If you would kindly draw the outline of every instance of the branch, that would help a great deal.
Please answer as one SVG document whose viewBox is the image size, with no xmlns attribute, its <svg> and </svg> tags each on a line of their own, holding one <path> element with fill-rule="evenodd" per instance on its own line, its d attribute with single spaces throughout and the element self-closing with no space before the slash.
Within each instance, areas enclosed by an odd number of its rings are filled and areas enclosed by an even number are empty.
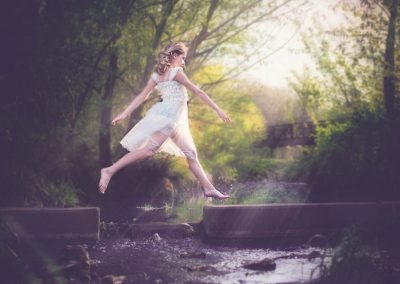
<svg viewBox="0 0 400 284">
<path fill-rule="evenodd" d="M 145 4 L 144 5 L 134 9 L 137 11 L 140 11 L 152 6 L 156 6 L 168 2 L 172 0 L 163 0 L 161 1 L 156 1 L 151 3 Z"/>
<path fill-rule="evenodd" d="M 278 48 L 259 59 L 248 66 L 243 68 L 242 69 L 241 67 L 239 72 L 233 72 L 239 69 L 238 67 L 243 65 L 243 61 L 242 61 L 233 68 L 232 68 L 217 80 L 213 82 L 207 83 L 202 86 L 202 89 L 206 90 L 213 86 L 232 79 L 238 76 L 245 71 L 246 71 L 265 59 L 278 51 L 282 48 L 288 43 L 296 36 L 300 29 L 300 25 L 295 32 L 294 32 L 290 38 L 281 45 Z"/>
<path fill-rule="evenodd" d="M 244 25 L 238 29 L 233 33 L 222 39 L 209 48 L 201 52 L 196 54 L 196 56 L 200 56 L 204 54 L 205 53 L 211 52 L 215 50 L 218 47 L 229 40 L 230 39 L 244 31 L 256 23 L 260 22 L 262 19 L 274 12 L 275 11 L 270 11 L 260 16 L 254 20 Z"/>
<path fill-rule="evenodd" d="M 84 91 L 79 94 L 77 101 L 78 101 L 76 110 L 75 115 L 70 123 L 72 128 L 74 128 L 80 113 L 82 110 L 85 102 L 93 86 L 96 77 L 94 72 L 93 74 L 88 81 L 84 90 Z M 97 68 L 104 54 L 108 47 L 114 43 L 120 36 L 120 34 L 116 34 L 111 37 L 103 46 L 97 55 L 94 64 L 93 68 Z"/>
<path fill-rule="evenodd" d="M 226 20 L 222 23 L 207 34 L 207 38 L 208 37 L 215 33 L 225 26 L 234 21 L 238 18 L 241 14 L 257 5 L 259 3 L 263 1 L 261 0 L 256 0 L 256 1 L 245 6 L 236 13 L 231 17 Z M 289 1 L 291 0 L 287 0 Z"/>
<path fill-rule="evenodd" d="M 268 39 L 267 40 L 263 42 L 255 49 L 251 52 L 247 54 L 244 56 L 247 60 L 243 60 L 240 64 L 244 63 L 246 61 L 260 50 L 263 47 L 271 41 L 271 35 L 275 32 L 271 31 L 268 35 L 269 36 L 264 36 Z M 200 68 L 202 64 L 204 64 L 211 54 L 211 52 L 202 56 L 200 61 L 198 62 L 197 67 L 196 67 L 193 69 L 192 70 L 193 73 Z M 276 27 L 275 25 L 274 29 Z"/>
<path fill-rule="evenodd" d="M 390 18 L 390 13 L 388 9 L 386 8 L 388 7 L 383 6 L 385 5 L 380 2 L 382 1 L 377 0 L 373 0 L 374 3 L 385 13 L 388 18 Z"/>
<path fill-rule="evenodd" d="M 265 13 L 262 14 L 255 19 L 247 23 L 241 27 L 240 27 L 232 33 L 224 38 L 220 39 L 219 41 L 209 48 L 199 53 L 194 53 L 192 58 L 196 58 L 208 53 L 212 52 L 221 45 L 229 40 L 235 36 L 241 33 L 246 30 L 253 25 L 260 22 L 268 16 L 272 15 L 275 11 L 279 10 L 282 7 L 286 5 L 291 1 L 289 0 L 284 1 L 284 2 L 270 10 Z M 218 27 L 211 32 L 207 34 L 207 36 L 204 40 L 210 39 L 213 32 L 215 32 L 226 23 L 223 23 Z M 222 38 L 224 35 L 226 34 L 222 34 Z"/>
</svg>

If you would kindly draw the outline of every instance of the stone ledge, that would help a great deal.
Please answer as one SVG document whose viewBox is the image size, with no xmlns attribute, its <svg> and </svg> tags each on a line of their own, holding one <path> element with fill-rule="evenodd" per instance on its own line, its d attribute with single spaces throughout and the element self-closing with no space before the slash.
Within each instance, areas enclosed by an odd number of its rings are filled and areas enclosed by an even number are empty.
<svg viewBox="0 0 400 284">
<path fill-rule="evenodd" d="M 17 234 L 20 239 L 25 240 L 31 239 L 42 240 L 69 241 L 99 241 L 100 208 L 95 207 L 75 207 L 71 208 L 0 208 L 0 218 L 5 221 L 11 230 Z"/>
<path fill-rule="evenodd" d="M 384 202 L 380 203 L 368 202 L 352 203 L 315 203 L 283 204 L 232 205 L 209 205 L 204 207 L 203 212 L 203 226 L 205 237 L 211 239 L 225 238 L 226 239 L 241 239 L 250 238 L 254 239 L 269 238 L 294 237 L 310 237 L 315 234 L 322 234 L 330 236 L 341 233 L 344 228 L 354 224 L 362 231 L 366 233 L 375 233 L 384 228 L 398 228 L 400 218 L 400 202 Z"/>
</svg>

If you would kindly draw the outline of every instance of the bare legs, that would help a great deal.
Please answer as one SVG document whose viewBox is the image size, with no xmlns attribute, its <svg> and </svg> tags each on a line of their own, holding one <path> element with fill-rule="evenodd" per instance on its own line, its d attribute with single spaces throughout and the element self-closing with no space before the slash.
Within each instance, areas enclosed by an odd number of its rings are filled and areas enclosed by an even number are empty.
<svg viewBox="0 0 400 284">
<path fill-rule="evenodd" d="M 108 186 L 110 180 L 113 175 L 122 168 L 133 162 L 143 159 L 150 156 L 154 154 L 160 146 L 168 137 L 164 134 L 157 132 L 151 137 L 149 145 L 137 151 L 133 151 L 128 153 L 112 165 L 108 167 L 101 169 L 101 175 L 99 183 L 99 189 L 100 193 L 104 193 Z"/>
<path fill-rule="evenodd" d="M 230 197 L 222 193 L 217 190 L 210 181 L 206 175 L 199 161 L 197 154 L 196 148 L 188 128 L 187 131 L 183 131 L 180 135 L 173 136 L 172 138 L 175 143 L 182 151 L 185 155 L 187 159 L 188 164 L 191 171 L 200 183 L 204 189 L 204 193 L 206 197 L 212 197 L 218 199 L 225 199 Z"/>
<path fill-rule="evenodd" d="M 150 139 L 149 145 L 139 150 L 130 152 L 109 167 L 101 169 L 101 175 L 99 183 L 99 191 L 104 194 L 113 175 L 122 168 L 133 162 L 146 158 L 154 154 L 168 137 L 168 136 L 160 132 L 156 132 Z M 206 197 L 212 197 L 218 199 L 224 199 L 229 198 L 229 196 L 221 193 L 214 187 L 206 175 L 197 157 L 196 150 L 190 150 L 195 149 L 193 143 L 187 143 L 187 141 L 179 140 L 175 138 L 174 140 L 178 146 L 184 153 L 186 155 L 190 170 L 199 181 L 204 189 L 204 193 Z"/>
<path fill-rule="evenodd" d="M 128 153 L 115 163 L 112 166 L 104 168 L 101 169 L 101 176 L 99 184 L 99 192 L 104 193 L 107 188 L 107 187 L 112 176 L 119 170 L 125 166 L 129 164 L 139 160 L 147 157 L 151 155 L 151 150 L 147 148 L 143 148 L 143 149 L 136 151 L 135 151 Z"/>
<path fill-rule="evenodd" d="M 204 189 L 204 193 L 206 197 L 213 197 L 217 199 L 224 199 L 229 198 L 229 196 L 221 193 L 212 185 L 205 173 L 199 161 L 196 156 L 194 159 L 190 158 L 187 159 L 189 166 L 190 169 L 195 176 L 199 181 L 203 187 Z"/>
</svg>

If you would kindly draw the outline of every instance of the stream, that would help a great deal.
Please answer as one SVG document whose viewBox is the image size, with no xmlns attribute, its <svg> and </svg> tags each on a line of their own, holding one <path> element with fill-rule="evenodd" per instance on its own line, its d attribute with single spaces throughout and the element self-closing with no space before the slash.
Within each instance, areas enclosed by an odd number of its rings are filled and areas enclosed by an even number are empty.
<svg viewBox="0 0 400 284">
<path fill-rule="evenodd" d="M 91 260 L 91 270 L 101 277 L 106 275 L 125 276 L 123 283 L 303 283 L 309 281 L 313 270 L 315 270 L 313 277 L 317 277 L 319 273 L 318 265 L 322 262 L 320 257 L 310 259 L 304 256 L 315 254 L 320 255 L 325 252 L 320 248 L 300 246 L 282 249 L 263 247 L 248 248 L 204 243 L 200 237 L 170 238 L 164 238 L 156 234 L 150 237 L 106 239 L 101 240 L 89 249 Z M 269 271 L 260 271 L 244 268 L 242 264 L 261 260 L 265 258 L 276 259 L 276 269 Z M 302 255 L 297 258 L 293 255 Z"/>
<path fill-rule="evenodd" d="M 275 246 L 268 244 L 256 247 L 205 243 L 198 234 L 188 237 L 171 237 L 160 233 L 161 237 L 157 235 L 122 237 L 103 238 L 89 249 L 92 271 L 101 277 L 108 275 L 125 276 L 123 283 L 303 283 L 309 281 L 313 275 L 314 280 L 319 274 L 318 266 L 321 262 L 321 257 L 307 258 L 312 253 L 322 255 L 326 253 L 322 248 L 302 246 Z M 258 182 L 249 182 L 241 184 L 234 184 L 230 190 L 233 195 L 229 203 L 240 203 L 291 202 L 303 202 L 309 193 L 306 185 L 301 183 L 288 183 L 263 180 Z M 202 209 L 204 205 L 203 198 L 199 197 L 185 203 L 180 209 L 176 222 L 199 222 L 202 217 Z M 260 261 L 266 258 L 275 260 L 276 268 L 270 271 L 251 270 L 242 266 L 247 263 Z M 325 265 L 329 265 L 330 258 L 325 259 Z M 192 257 L 182 257 L 187 255 L 192 255 Z"/>
</svg>

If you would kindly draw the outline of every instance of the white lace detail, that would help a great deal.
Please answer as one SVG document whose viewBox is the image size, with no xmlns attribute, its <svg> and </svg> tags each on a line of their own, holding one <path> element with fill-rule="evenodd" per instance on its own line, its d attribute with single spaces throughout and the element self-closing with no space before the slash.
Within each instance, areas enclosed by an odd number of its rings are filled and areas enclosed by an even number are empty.
<svg viewBox="0 0 400 284">
<path fill-rule="evenodd" d="M 186 102 L 188 101 L 188 97 L 186 89 L 179 83 L 175 81 L 164 81 L 166 82 L 162 82 L 157 85 L 157 89 L 160 91 L 163 101 Z"/>
<path fill-rule="evenodd" d="M 144 117 L 124 136 L 120 142 L 122 146 L 130 151 L 140 149 L 146 146 L 155 152 L 161 151 L 193 160 L 197 158 L 196 148 L 189 129 L 187 101 L 188 101 L 188 95 L 185 87 L 178 82 L 173 80 L 181 67 L 169 69 L 169 74 L 165 74 L 168 80 L 164 80 L 160 81 L 160 77 L 157 73 L 153 73 L 150 78 L 157 83 L 156 87 L 159 91 L 162 98 L 162 102 L 158 102 L 149 109 Z M 160 132 L 168 136 L 168 137 L 162 145 L 157 145 L 150 139 L 155 132 Z"/>
<path fill-rule="evenodd" d="M 182 70 L 182 67 L 174 67 L 176 68 L 172 68 L 170 71 L 169 77 L 169 81 L 173 80 L 176 76 L 177 72 L 180 70 Z"/>
<path fill-rule="evenodd" d="M 168 80 L 160 81 L 159 75 L 154 72 L 151 77 L 157 84 L 156 88 L 158 89 L 161 95 L 163 102 L 172 102 L 176 103 L 183 102 L 187 102 L 189 98 L 188 99 L 187 89 L 178 82 L 173 80 L 175 77 L 178 71 L 183 69 L 180 67 L 175 67 L 168 71 L 169 72 L 168 76 Z"/>
</svg>

